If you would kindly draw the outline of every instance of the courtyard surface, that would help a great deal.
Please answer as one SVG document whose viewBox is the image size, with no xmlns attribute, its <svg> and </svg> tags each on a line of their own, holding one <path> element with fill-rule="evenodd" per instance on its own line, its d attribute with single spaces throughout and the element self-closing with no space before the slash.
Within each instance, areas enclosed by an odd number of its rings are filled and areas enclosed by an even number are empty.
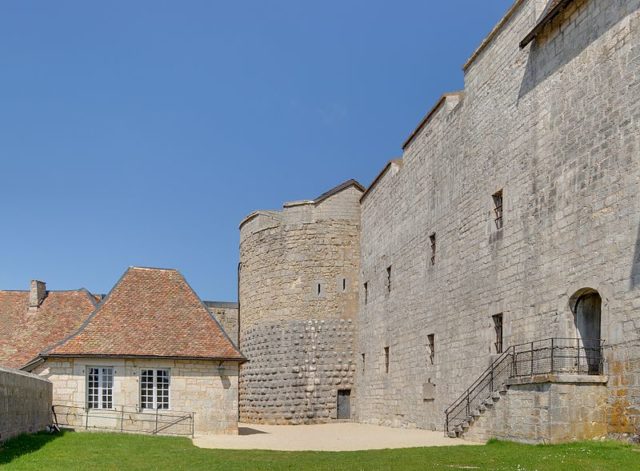
<svg viewBox="0 0 640 471">
<path fill-rule="evenodd" d="M 239 435 L 213 435 L 196 437 L 193 441 L 196 446 L 203 448 L 228 449 L 256 449 L 290 451 L 348 451 L 436 446 L 454 446 L 475 444 L 467 441 L 445 437 L 443 432 L 438 432 L 414 429 L 404 429 L 346 422 L 340 423 L 309 425 L 271 425 L 239 424 Z"/>
<path fill-rule="evenodd" d="M 547 446 L 534 446 L 503 442 L 491 442 L 487 445 L 331 452 L 309 451 L 231 450 L 196 448 L 189 438 L 164 437 L 120 434 L 114 433 L 66 432 L 58 435 L 41 434 L 18 437 L 0 446 L 0 468 L 11 470 L 208 470 L 241 471 L 316 470 L 323 471 L 358 470 L 390 470 L 394 471 L 435 470 L 548 471 L 553 470 L 570 471 L 625 471 L 640 470 L 640 447 L 611 442 L 587 442 Z"/>
</svg>

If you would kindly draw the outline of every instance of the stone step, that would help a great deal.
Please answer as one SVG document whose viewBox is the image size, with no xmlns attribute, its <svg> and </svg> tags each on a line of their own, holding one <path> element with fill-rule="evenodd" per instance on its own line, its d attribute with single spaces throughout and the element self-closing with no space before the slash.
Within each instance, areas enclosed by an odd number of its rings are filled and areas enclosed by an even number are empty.
<svg viewBox="0 0 640 471">
<path fill-rule="evenodd" d="M 496 401 L 500 400 L 501 396 L 501 393 L 497 391 L 492 393 L 491 398 L 492 400 Z M 506 394 L 506 391 L 505 392 Z"/>
<path fill-rule="evenodd" d="M 479 410 L 473 410 L 471 414 L 474 419 L 479 417 L 481 416 L 481 412 L 477 411 Z"/>
<path fill-rule="evenodd" d="M 494 404 L 494 402 L 492 398 L 488 399 L 483 402 L 483 406 L 489 408 L 493 408 Z"/>
<path fill-rule="evenodd" d="M 456 438 L 458 437 L 455 431 L 451 431 L 449 432 L 448 433 L 448 437 L 451 438 Z"/>
<path fill-rule="evenodd" d="M 486 407 L 482 404 L 478 406 L 478 410 L 480 413 L 484 413 L 486 411 Z"/>
</svg>

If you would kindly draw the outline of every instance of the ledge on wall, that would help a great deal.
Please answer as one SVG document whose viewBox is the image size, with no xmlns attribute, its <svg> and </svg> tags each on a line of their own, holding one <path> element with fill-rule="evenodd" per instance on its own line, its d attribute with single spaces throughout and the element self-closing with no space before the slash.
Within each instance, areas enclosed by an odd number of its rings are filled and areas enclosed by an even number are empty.
<svg viewBox="0 0 640 471">
<path fill-rule="evenodd" d="M 573 374 L 544 374 L 540 375 L 537 375 L 525 377 L 513 378 L 508 381 L 506 385 L 511 386 L 529 384 L 554 383 L 577 384 L 606 384 L 608 381 L 608 376 L 604 375 L 589 375 L 583 374 L 579 375 Z"/>
</svg>

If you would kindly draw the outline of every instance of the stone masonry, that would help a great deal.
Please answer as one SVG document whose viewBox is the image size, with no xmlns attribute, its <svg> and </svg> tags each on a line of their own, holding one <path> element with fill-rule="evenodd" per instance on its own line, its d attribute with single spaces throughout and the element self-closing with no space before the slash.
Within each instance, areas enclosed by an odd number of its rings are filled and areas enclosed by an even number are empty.
<svg viewBox="0 0 640 471">
<path fill-rule="evenodd" d="M 518 44 L 537 24 L 549 2 L 545 0 L 519 0 L 465 65 L 465 90 L 444 95 L 404 145 L 403 157 L 387 166 L 362 198 L 361 275 L 357 359 L 367 358 L 357 369 L 357 418 L 363 422 L 435 429 L 443 429 L 445 408 L 469 386 L 496 356 L 494 315 L 502 313 L 504 346 L 552 337 L 578 337 L 575 308 L 575 295 L 588 289 L 601 295 L 601 337 L 605 342 L 606 401 L 600 404 L 606 416 L 608 434 L 632 434 L 640 428 L 640 78 L 640 0 L 626 0 L 554 2 L 564 6 L 523 49 Z M 497 222 L 496 200 L 500 202 L 501 222 Z"/>
<path fill-rule="evenodd" d="M 170 410 L 161 412 L 177 417 L 194 413 L 193 431 L 197 434 L 221 433 L 237 434 L 238 367 L 236 362 L 225 362 L 198 360 L 95 358 L 65 358 L 61 359 L 51 359 L 38 366 L 33 372 L 53 382 L 53 401 L 61 423 L 80 429 L 91 428 L 142 432 L 153 430 L 155 413 L 151 410 L 143 412 L 140 408 L 140 370 L 146 368 L 169 368 L 171 378 L 170 395 Z M 113 409 L 95 409 L 94 416 L 86 417 L 87 385 L 87 369 L 91 366 L 109 366 L 114 368 Z M 165 429 L 164 434 L 191 434 L 191 422 L 185 420 Z"/>
<path fill-rule="evenodd" d="M 0 367 L 0 442 L 24 433 L 34 433 L 45 429 L 47 425 L 51 424 L 52 384 L 47 380 L 26 372 Z"/>
<path fill-rule="evenodd" d="M 239 329 L 238 308 L 238 304 L 234 302 L 208 301 L 203 301 L 208 310 L 213 314 L 222 327 L 225 332 L 236 346 L 238 343 Z"/>
<path fill-rule="evenodd" d="M 240 420 L 257 423 L 315 423 L 335 419 L 338 390 L 353 390 L 354 365 L 355 321 L 357 312 L 360 214 L 359 198 L 364 190 L 355 182 L 349 181 L 311 201 L 286 203 L 283 211 L 260 211 L 248 216 L 241 224 L 240 263 L 240 348 L 249 361 L 240 368 Z"/>
</svg>

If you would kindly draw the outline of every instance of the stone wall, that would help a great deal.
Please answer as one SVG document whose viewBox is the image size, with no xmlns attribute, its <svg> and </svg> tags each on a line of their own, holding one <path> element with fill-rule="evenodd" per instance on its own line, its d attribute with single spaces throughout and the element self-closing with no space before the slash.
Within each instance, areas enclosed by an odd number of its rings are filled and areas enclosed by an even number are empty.
<svg viewBox="0 0 640 471">
<path fill-rule="evenodd" d="M 559 443 L 576 440 L 586 440 L 606 437 L 608 431 L 607 420 L 607 396 L 606 377 L 578 375 L 551 375 L 534 380 L 530 379 L 511 382 L 507 391 L 493 407 L 489 407 L 470 427 L 463 438 L 475 441 L 486 441 L 492 438 L 529 443 Z"/>
<path fill-rule="evenodd" d="M 0 367 L 0 441 L 4 441 L 12 437 L 25 433 L 34 433 L 42 430 L 51 423 L 52 386 L 50 382 L 35 375 L 16 370 Z"/>
<path fill-rule="evenodd" d="M 204 303 L 209 310 L 216 318 L 223 328 L 225 332 L 236 346 L 238 345 L 239 337 L 239 319 L 238 304 L 233 302 L 204 301 Z"/>
<path fill-rule="evenodd" d="M 335 392 L 338 378 L 341 388 L 352 389 L 353 333 L 358 304 L 359 242 L 359 199 L 363 191 L 358 184 L 348 182 L 313 201 L 286 203 L 282 212 L 260 211 L 249 216 L 241 223 L 240 267 L 240 347 L 249 361 L 241 369 L 240 396 L 241 403 L 240 416 L 243 421 L 275 423 L 293 423 L 327 421 L 335 417 Z"/>
<path fill-rule="evenodd" d="M 220 367 L 217 361 L 120 359 L 81 358 L 60 360 L 49 359 L 34 371 L 41 376 L 50 380 L 53 384 L 53 404 L 65 414 L 70 414 L 70 407 L 75 408 L 75 424 L 80 430 L 86 426 L 84 410 L 87 399 L 87 366 L 109 366 L 114 368 L 113 403 L 113 411 L 101 411 L 100 417 L 90 423 L 89 427 L 103 427 L 117 430 L 121 429 L 120 419 L 135 419 L 121 414 L 122 407 L 128 412 L 140 411 L 140 370 L 146 368 L 168 368 L 170 372 L 170 408 L 166 413 L 195 413 L 195 434 L 222 433 L 236 434 L 237 429 L 238 405 L 237 401 L 238 387 L 238 367 L 236 362 L 224 362 Z M 189 432 L 182 426 L 166 430 L 166 433 Z M 146 411 L 148 421 L 153 421 L 154 411 Z M 134 423 L 125 423 L 125 429 L 134 428 Z M 145 417 L 141 415 L 134 418 L 138 421 Z M 140 431 L 147 430 L 141 425 Z"/>
<path fill-rule="evenodd" d="M 446 96 L 405 146 L 402 161 L 391 165 L 362 199 L 361 284 L 367 283 L 367 294 L 361 289 L 356 358 L 367 358 L 357 369 L 358 417 L 365 422 L 443 429 L 445 408 L 479 376 L 495 353 L 493 315 L 503 313 L 505 346 L 547 337 L 578 337 L 570 300 L 573 294 L 586 287 L 599 291 L 602 298 L 602 332 L 609 371 L 609 433 L 630 432 L 639 426 L 640 373 L 638 344 L 640 337 L 640 199 L 640 0 L 578 0 L 548 25 L 535 42 L 520 50 L 519 43 L 534 26 L 547 2 L 542 0 L 522 0 L 513 9 L 465 70 L 465 93 Z M 503 190 L 503 228 L 496 227 L 492 194 Z M 433 401 L 423 398 L 424 384 L 433 383 Z M 435 264 L 431 264 L 431 234 L 436 234 Z M 392 289 L 388 289 L 387 268 L 392 266 Z M 435 336 L 435 355 L 429 347 L 429 333 Z M 385 346 L 389 353 L 389 368 L 385 364 Z"/>
<path fill-rule="evenodd" d="M 245 343 L 243 353 L 252 360 L 243 366 L 240 387 L 241 391 L 255 391 L 240 396 L 240 409 L 243 420 L 253 423 L 292 424 L 323 422 L 337 418 L 337 390 L 353 388 L 355 365 L 353 360 L 354 326 L 351 320 L 334 320 L 263 323 L 246 331 L 244 335 Z"/>
</svg>

